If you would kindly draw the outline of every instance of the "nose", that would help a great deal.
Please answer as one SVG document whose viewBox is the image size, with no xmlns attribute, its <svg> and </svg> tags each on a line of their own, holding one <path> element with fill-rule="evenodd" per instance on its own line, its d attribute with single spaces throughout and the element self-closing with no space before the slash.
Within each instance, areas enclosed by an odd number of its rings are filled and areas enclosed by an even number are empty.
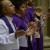
<svg viewBox="0 0 50 50">
<path fill-rule="evenodd" d="M 14 4 L 13 7 L 14 8 L 15 8 Z"/>
<path fill-rule="evenodd" d="M 26 9 L 28 7 L 25 7 L 25 11 Z"/>
<path fill-rule="evenodd" d="M 26 8 L 25 9 L 26 11 Z"/>
</svg>

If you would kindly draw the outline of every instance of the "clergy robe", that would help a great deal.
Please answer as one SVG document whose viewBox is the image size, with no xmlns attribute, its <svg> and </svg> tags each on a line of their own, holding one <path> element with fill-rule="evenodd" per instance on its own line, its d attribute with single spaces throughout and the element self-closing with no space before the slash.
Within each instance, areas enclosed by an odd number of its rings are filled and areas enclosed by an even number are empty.
<svg viewBox="0 0 50 50">
<path fill-rule="evenodd" d="M 21 19 L 19 20 L 19 17 L 17 16 L 13 18 L 13 20 L 16 24 L 17 27 L 19 27 L 20 29 L 23 29 L 24 27 L 26 28 L 24 25 L 27 24 L 33 20 L 33 17 L 31 17 L 32 16 L 32 14 L 34 12 L 34 9 L 31 8 L 26 9 L 26 15 L 23 18 L 21 23 Z M 22 47 L 27 47 L 25 46 L 27 42 L 25 43 L 26 40 L 22 37 L 22 39 L 24 39 L 24 40 L 22 40 L 23 42 L 22 43 L 20 42 L 20 46 L 22 46 Z M 27 44 L 28 45 L 28 49 L 27 50 L 32 50 L 32 44 L 30 43 L 29 38 L 27 40 L 28 41 L 28 44 Z M 34 39 L 34 45 L 36 41 L 35 38 L 33 38 Z M 23 24 L 20 24 L 23 23 Z M 24 24 L 24 23 L 26 23 Z M 24 30 L 26 30 L 24 29 Z M 23 44 L 21 45 L 21 44 Z M 36 49 L 35 47 L 34 47 Z M 30 10 L 31 10 L 31 11 Z M 32 10 L 33 10 L 33 11 Z M 31 13 L 30 12 L 31 12 Z M 24 22 L 23 21 L 24 21 Z M 18 23 L 18 24 L 17 23 Z M 25 44 L 24 43 L 25 43 Z M 24 49 L 23 49 L 24 50 Z"/>
<path fill-rule="evenodd" d="M 23 17 L 19 17 L 19 16 L 15 14 L 14 16 L 13 14 L 13 22 L 17 25 L 15 26 L 19 28 L 19 30 L 27 30 L 26 22 L 24 21 Z M 26 35 L 24 35 L 18 38 L 19 40 L 20 50 L 27 50 L 27 46 L 28 47 Z M 27 23 L 28 23 L 28 22 L 27 21 Z"/>
<path fill-rule="evenodd" d="M 40 27 L 39 32 L 40 32 L 40 38 L 37 40 L 35 39 L 34 35 L 32 35 L 32 47 L 33 47 L 33 50 L 37 50 L 38 46 L 37 46 L 37 43 L 39 45 L 39 50 L 43 50 L 43 34 L 42 34 L 42 31 Z M 27 11 L 26 11 L 26 17 L 28 17 L 29 21 L 35 21 L 33 20 L 34 17 L 32 18 L 32 15 L 34 12 L 33 8 L 27 8 Z M 41 24 L 43 24 L 43 22 Z M 29 14 L 31 14 L 29 15 Z M 31 19 L 32 18 L 32 19 Z"/>
<path fill-rule="evenodd" d="M 32 21 L 34 22 L 34 16 L 33 15 L 35 11 L 35 9 L 31 7 L 29 7 L 26 9 L 26 15 L 25 16 L 26 18 L 28 18 L 29 23 Z M 35 38 L 34 35 L 31 36 L 32 37 L 32 40 L 30 45 L 30 42 L 28 41 L 28 50 L 37 50 L 37 44 L 36 44 L 36 39 Z M 31 45 L 32 44 L 32 45 Z"/>
<path fill-rule="evenodd" d="M 43 37 L 42 30 L 42 26 L 45 26 L 45 24 L 41 16 L 36 16 L 35 19 L 36 21 L 40 21 L 41 23 L 41 27 L 39 28 L 40 38 L 36 38 L 37 46 L 37 50 L 43 50 Z"/>
<path fill-rule="evenodd" d="M 11 18 L 7 16 L 5 17 L 6 16 L 2 16 L 0 20 L 0 50 L 19 50 L 19 46 L 18 37 L 16 40 L 15 35 L 15 28 L 12 22 L 12 18 Z"/>
</svg>

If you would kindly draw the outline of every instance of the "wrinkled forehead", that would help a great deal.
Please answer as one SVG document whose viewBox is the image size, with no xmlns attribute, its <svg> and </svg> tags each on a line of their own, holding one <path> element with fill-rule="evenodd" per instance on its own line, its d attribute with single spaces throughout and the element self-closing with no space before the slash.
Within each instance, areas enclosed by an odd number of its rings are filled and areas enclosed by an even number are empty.
<svg viewBox="0 0 50 50">
<path fill-rule="evenodd" d="M 10 2 L 10 0 L 2 0 L 2 2 L 1 2 L 3 6 L 3 7 L 8 6 L 13 3 Z"/>
</svg>

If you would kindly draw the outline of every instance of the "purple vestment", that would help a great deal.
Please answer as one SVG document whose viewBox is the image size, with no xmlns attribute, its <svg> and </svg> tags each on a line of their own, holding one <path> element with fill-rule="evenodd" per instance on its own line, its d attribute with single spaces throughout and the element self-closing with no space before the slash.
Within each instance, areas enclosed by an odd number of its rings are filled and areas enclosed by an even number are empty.
<svg viewBox="0 0 50 50">
<path fill-rule="evenodd" d="M 42 29 L 40 28 L 39 30 L 40 34 L 40 38 L 38 39 L 39 38 L 35 39 L 34 35 L 32 35 L 32 44 L 33 50 L 37 50 L 40 49 L 38 50 L 43 50 L 43 38 Z M 35 10 L 33 9 L 35 8 L 27 8 L 26 15 L 27 19 L 28 17 L 29 22 L 34 21 L 34 17 L 32 16 Z M 38 48 L 39 49 L 37 49 L 37 48 Z"/>
</svg>

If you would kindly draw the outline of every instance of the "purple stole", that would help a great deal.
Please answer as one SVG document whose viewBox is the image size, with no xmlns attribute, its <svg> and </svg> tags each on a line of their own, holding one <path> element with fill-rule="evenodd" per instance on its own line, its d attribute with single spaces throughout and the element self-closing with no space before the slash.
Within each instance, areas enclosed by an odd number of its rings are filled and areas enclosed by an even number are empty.
<svg viewBox="0 0 50 50">
<path fill-rule="evenodd" d="M 9 32 L 10 34 L 14 32 L 8 20 L 4 15 L 1 19 L 4 20 L 4 21 L 9 29 Z"/>
</svg>

